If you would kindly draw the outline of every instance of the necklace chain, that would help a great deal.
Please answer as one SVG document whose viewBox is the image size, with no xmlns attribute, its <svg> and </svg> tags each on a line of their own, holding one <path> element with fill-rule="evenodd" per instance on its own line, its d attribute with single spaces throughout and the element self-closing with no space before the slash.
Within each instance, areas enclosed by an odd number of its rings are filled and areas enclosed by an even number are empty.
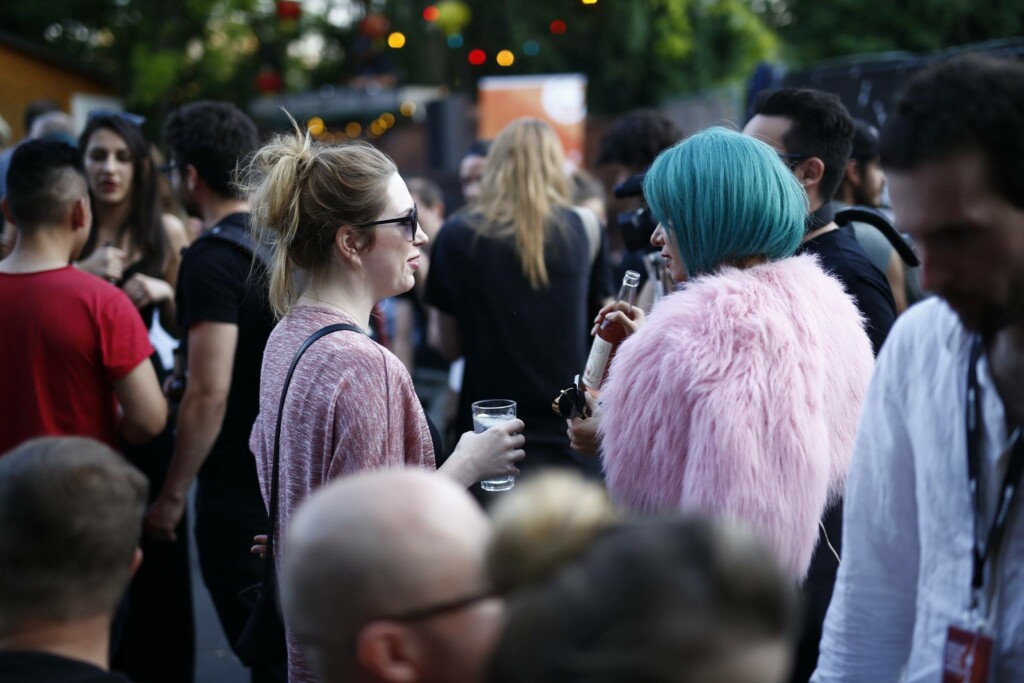
<svg viewBox="0 0 1024 683">
<path fill-rule="evenodd" d="M 334 302 L 320 298 L 306 292 L 303 296 L 327 305 L 344 313 L 350 317 L 350 318 L 358 323 L 359 318 L 343 307 Z"/>
</svg>

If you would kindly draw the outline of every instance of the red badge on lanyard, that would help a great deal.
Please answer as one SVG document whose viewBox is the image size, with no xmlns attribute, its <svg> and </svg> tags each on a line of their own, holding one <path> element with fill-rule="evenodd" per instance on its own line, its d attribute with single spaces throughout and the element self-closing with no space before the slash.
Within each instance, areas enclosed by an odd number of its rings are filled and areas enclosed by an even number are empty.
<svg viewBox="0 0 1024 683">
<path fill-rule="evenodd" d="M 993 639 L 976 631 L 969 631 L 950 625 L 943 657 L 943 672 L 942 683 L 987 683 L 993 647 Z"/>
</svg>

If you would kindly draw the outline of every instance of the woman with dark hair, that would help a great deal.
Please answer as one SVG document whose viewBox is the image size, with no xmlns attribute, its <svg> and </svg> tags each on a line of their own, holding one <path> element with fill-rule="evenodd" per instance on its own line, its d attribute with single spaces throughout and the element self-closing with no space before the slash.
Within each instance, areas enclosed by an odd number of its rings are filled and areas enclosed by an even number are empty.
<svg viewBox="0 0 1024 683">
<path fill-rule="evenodd" d="M 795 586 L 765 545 L 736 526 L 710 520 L 675 516 L 641 519 L 621 518 L 597 486 L 564 473 L 533 479 L 494 507 L 495 528 L 488 552 L 488 568 L 494 591 L 507 597 L 505 626 L 491 659 L 487 679 L 492 683 L 617 683 L 625 680 L 653 683 L 783 683 L 789 669 L 798 616 Z"/>
<path fill-rule="evenodd" d="M 89 187 L 94 224 L 77 267 L 101 277 L 122 288 L 139 311 L 147 327 L 151 327 L 157 310 L 162 327 L 173 334 L 177 331 L 174 291 L 181 254 L 188 241 L 183 225 L 175 216 L 161 213 L 155 164 L 140 126 L 142 119 L 129 113 L 93 112 L 78 140 Z M 146 560 L 132 580 L 119 648 L 114 652 L 112 664 L 136 680 L 190 682 L 194 676 L 194 628 L 185 518 L 181 519 L 176 541 L 158 541 L 145 536 L 141 545 Z M 173 419 L 169 419 L 164 433 L 146 445 L 121 447 L 126 457 L 150 479 L 150 504 L 162 488 L 173 449 Z M 161 380 L 168 374 L 156 352 L 151 359 Z"/>
<path fill-rule="evenodd" d="M 159 309 L 161 325 L 170 332 L 176 331 L 174 291 L 182 250 L 188 243 L 183 223 L 176 217 L 161 212 L 156 169 L 149 146 L 139 126 L 140 118 L 119 112 L 102 112 L 92 114 L 78 140 L 89 185 L 93 216 L 93 228 L 82 252 L 79 267 L 118 284 L 129 296 L 148 324 L 152 322 L 153 311 Z"/>
</svg>

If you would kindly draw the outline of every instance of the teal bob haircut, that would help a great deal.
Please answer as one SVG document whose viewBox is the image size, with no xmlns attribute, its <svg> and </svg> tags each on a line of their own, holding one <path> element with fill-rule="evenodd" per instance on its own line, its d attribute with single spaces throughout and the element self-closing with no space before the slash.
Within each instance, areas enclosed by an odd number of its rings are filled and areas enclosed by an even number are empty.
<svg viewBox="0 0 1024 683">
<path fill-rule="evenodd" d="M 653 214 L 674 237 L 689 278 L 711 273 L 727 260 L 761 256 L 776 260 L 790 256 L 797 250 L 804 235 L 808 201 L 804 190 L 774 149 L 761 141 L 721 127 L 713 127 L 692 136 L 661 153 L 648 171 L 644 183 L 644 195 Z"/>
</svg>

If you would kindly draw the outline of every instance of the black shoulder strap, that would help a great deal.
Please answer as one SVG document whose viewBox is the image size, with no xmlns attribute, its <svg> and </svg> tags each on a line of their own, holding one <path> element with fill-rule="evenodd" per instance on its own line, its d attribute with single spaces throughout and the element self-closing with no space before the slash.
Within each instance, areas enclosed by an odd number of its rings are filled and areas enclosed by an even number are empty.
<svg viewBox="0 0 1024 683">
<path fill-rule="evenodd" d="M 884 214 L 872 208 L 858 206 L 841 209 L 835 213 L 834 219 L 837 224 L 842 226 L 854 221 L 867 223 L 878 229 L 892 245 L 906 265 L 913 267 L 920 266 L 920 259 L 912 248 Z"/>
<path fill-rule="evenodd" d="M 264 244 L 255 244 L 250 230 L 233 222 L 226 221 L 220 223 L 206 231 L 202 236 L 203 238 L 216 240 L 227 243 L 243 251 L 248 258 L 254 258 L 259 261 L 264 268 L 269 270 L 272 256 L 271 250 Z"/>
<path fill-rule="evenodd" d="M 299 360 L 309 347 L 319 339 L 334 332 L 349 331 L 365 334 L 360 328 L 349 324 L 338 323 L 321 328 L 306 339 L 294 355 L 282 388 L 275 429 L 271 481 L 271 492 L 269 508 L 270 524 L 265 556 L 264 577 L 264 592 L 276 591 L 276 571 L 273 555 L 273 543 L 277 526 L 279 490 L 280 437 L 284 407 L 288 389 Z"/>
</svg>

